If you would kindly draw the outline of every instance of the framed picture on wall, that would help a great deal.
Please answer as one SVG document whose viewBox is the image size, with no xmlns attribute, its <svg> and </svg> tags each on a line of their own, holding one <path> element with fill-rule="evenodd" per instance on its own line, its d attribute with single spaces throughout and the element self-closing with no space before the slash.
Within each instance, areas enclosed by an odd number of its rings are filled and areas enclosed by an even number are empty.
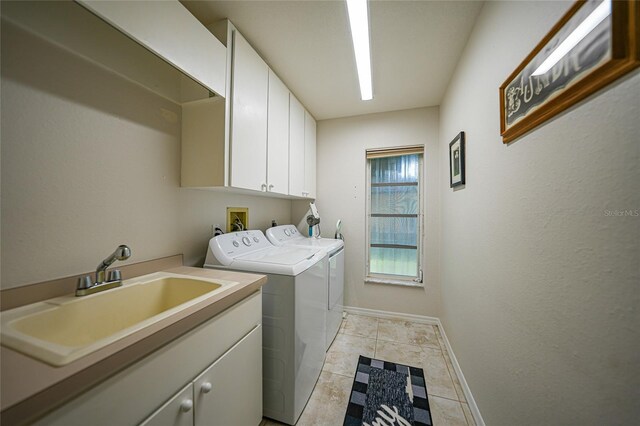
<svg viewBox="0 0 640 426">
<path fill-rule="evenodd" d="M 465 136 L 464 132 L 460 132 L 449 145 L 450 169 L 450 187 L 454 187 L 465 184 Z"/>
<path fill-rule="evenodd" d="M 579 0 L 574 3 L 567 12 L 499 88 L 500 100 L 500 124 L 503 143 L 508 143 L 562 112 L 640 65 L 640 31 L 638 27 L 640 19 L 640 4 L 635 0 Z"/>
</svg>

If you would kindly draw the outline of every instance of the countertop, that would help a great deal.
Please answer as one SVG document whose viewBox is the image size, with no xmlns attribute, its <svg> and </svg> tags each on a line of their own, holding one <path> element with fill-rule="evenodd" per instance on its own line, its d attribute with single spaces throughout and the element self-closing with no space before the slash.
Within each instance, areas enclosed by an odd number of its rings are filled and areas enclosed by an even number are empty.
<svg viewBox="0 0 640 426">
<path fill-rule="evenodd" d="M 165 272 L 238 282 L 239 284 L 157 323 L 130 335 L 103 348 L 62 367 L 54 367 L 0 345 L 0 391 L 1 404 L 0 423 L 8 425 L 25 423 L 64 403 L 105 379 L 151 353 L 257 291 L 266 283 L 267 278 L 263 275 L 182 266 L 166 270 Z"/>
</svg>

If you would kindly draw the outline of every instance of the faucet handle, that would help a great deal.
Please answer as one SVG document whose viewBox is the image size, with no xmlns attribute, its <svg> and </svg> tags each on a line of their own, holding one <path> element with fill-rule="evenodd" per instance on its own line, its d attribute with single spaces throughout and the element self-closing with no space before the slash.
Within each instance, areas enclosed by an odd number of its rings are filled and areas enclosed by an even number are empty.
<svg viewBox="0 0 640 426">
<path fill-rule="evenodd" d="M 92 277 L 89 275 L 86 276 L 78 278 L 77 289 L 87 289 L 93 286 Z"/>
<path fill-rule="evenodd" d="M 108 280 L 109 282 L 116 281 L 120 281 L 122 280 L 121 271 L 119 270 L 110 270 L 108 274 Z"/>
</svg>

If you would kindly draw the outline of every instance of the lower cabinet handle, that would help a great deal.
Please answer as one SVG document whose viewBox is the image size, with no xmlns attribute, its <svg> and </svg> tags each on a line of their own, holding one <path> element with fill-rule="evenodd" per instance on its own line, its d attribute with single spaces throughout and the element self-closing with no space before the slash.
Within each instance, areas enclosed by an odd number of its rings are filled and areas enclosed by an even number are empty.
<svg viewBox="0 0 640 426">
<path fill-rule="evenodd" d="M 202 384 L 201 388 L 201 392 L 204 393 L 209 393 L 212 389 L 212 385 L 210 382 L 206 382 Z"/>
<path fill-rule="evenodd" d="M 271 191 L 274 187 L 273 183 L 272 185 L 271 183 L 268 187 L 268 190 Z"/>
<path fill-rule="evenodd" d="M 182 412 L 186 412 L 190 411 L 193 407 L 193 401 L 190 399 L 186 399 L 181 403 L 180 408 Z"/>
</svg>

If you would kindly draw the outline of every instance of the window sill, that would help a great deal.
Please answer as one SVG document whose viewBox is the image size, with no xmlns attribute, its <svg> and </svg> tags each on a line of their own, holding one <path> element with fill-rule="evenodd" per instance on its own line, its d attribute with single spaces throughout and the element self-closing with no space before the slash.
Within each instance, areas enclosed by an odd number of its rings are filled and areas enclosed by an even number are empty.
<svg viewBox="0 0 640 426">
<path fill-rule="evenodd" d="M 364 279 L 366 284 L 377 284 L 390 285 L 399 286 L 412 287 L 423 288 L 425 283 L 419 282 L 402 280 L 384 279 L 368 277 Z"/>
</svg>

